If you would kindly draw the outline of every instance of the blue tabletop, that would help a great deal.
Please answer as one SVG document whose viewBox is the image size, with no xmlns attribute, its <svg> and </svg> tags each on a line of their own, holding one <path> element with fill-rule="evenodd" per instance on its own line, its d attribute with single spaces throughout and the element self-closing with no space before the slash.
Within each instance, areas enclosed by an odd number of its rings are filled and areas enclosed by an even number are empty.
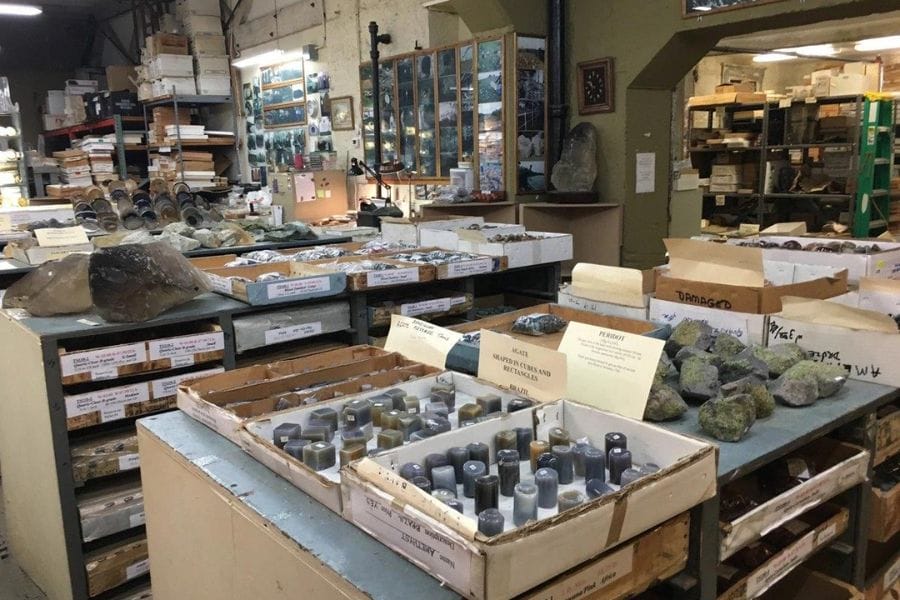
<svg viewBox="0 0 900 600">
<path fill-rule="evenodd" d="M 398 598 L 459 599 L 456 594 L 418 568 L 269 470 L 232 443 L 179 411 L 175 411 L 139 420 L 139 425 L 193 464 L 196 468 L 220 485 L 219 493 L 228 494 L 270 522 L 276 528 L 373 599 L 394 600 Z"/>
<path fill-rule="evenodd" d="M 770 417 L 758 420 L 743 439 L 738 443 L 719 442 L 701 431 L 698 422 L 698 406 L 692 406 L 679 420 L 658 425 L 675 432 L 685 434 L 716 443 L 719 447 L 718 478 L 721 485 L 750 473 L 761 466 L 793 451 L 819 436 L 853 421 L 898 397 L 898 388 L 852 380 L 847 382 L 841 391 L 833 397 L 820 400 L 810 407 L 796 408 L 778 405 Z"/>
</svg>

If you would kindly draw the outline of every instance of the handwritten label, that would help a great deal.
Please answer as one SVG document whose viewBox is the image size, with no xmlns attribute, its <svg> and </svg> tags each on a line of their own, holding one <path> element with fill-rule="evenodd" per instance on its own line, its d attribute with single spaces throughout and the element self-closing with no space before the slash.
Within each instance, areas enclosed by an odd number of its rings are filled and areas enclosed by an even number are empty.
<svg viewBox="0 0 900 600">
<path fill-rule="evenodd" d="M 136 514 L 129 515 L 129 526 L 132 528 L 144 525 L 146 521 L 145 512 L 143 511 Z"/>
<path fill-rule="evenodd" d="M 63 354 L 60 358 L 61 371 L 63 376 L 69 376 L 81 373 L 90 372 L 94 380 L 114 378 L 118 376 L 116 367 L 146 362 L 147 356 L 145 345 L 141 342 L 132 344 L 117 346 L 89 351 Z M 97 376 L 93 376 L 96 371 Z"/>
<path fill-rule="evenodd" d="M 40 247 L 56 247 L 90 243 L 84 230 L 80 225 L 74 227 L 35 229 L 34 234 Z"/>
<path fill-rule="evenodd" d="M 462 337 L 462 333 L 456 332 L 419 320 L 410 317 L 394 314 L 391 318 L 391 325 L 385 345 L 385 350 L 399 353 L 409 358 L 413 358 L 417 361 L 438 368 L 444 368 L 448 354 L 453 347 Z"/>
<path fill-rule="evenodd" d="M 367 287 L 371 288 L 409 283 L 414 283 L 419 281 L 419 271 L 418 267 L 413 267 L 409 268 L 404 268 L 380 271 L 370 271 L 366 273 Z"/>
<path fill-rule="evenodd" d="M 447 264 L 447 269 L 448 277 L 455 278 L 487 273 L 493 272 L 493 259 L 489 258 Z"/>
<path fill-rule="evenodd" d="M 567 380 L 567 363 L 565 354 L 522 341 L 512 337 L 487 330 L 482 330 L 479 351 L 478 377 L 515 392 L 540 401 L 552 401 L 566 396 Z"/>
<path fill-rule="evenodd" d="M 172 368 L 179 368 L 192 365 L 196 362 L 193 355 L 187 355 L 183 356 L 174 357 L 170 359 L 170 363 Z"/>
<path fill-rule="evenodd" d="M 192 379 L 196 379 L 223 372 L 224 368 L 218 367 L 216 368 L 191 372 L 152 381 L 151 386 L 154 399 L 161 399 L 173 397 L 177 394 L 177 388 L 184 381 Z"/>
<path fill-rule="evenodd" d="M 642 419 L 658 362 L 665 344 L 662 340 L 570 321 L 559 348 L 567 357 L 568 379 L 567 393 L 569 397 L 579 402 L 614 412 L 630 418 Z M 605 390 L 601 395 L 597 390 Z"/>
<path fill-rule="evenodd" d="M 149 572 L 150 566 L 149 557 L 126 567 L 126 580 L 131 580 Z"/>
<path fill-rule="evenodd" d="M 233 295 L 233 280 L 227 277 L 207 273 L 213 291 L 227 295 Z"/>
<path fill-rule="evenodd" d="M 561 581 L 532 595 L 526 596 L 527 600 L 574 600 L 591 597 L 604 590 L 623 577 L 631 573 L 634 565 L 634 543 L 568 577 L 563 577 Z"/>
<path fill-rule="evenodd" d="M 400 313 L 405 316 L 414 316 L 431 313 L 448 312 L 452 306 L 450 297 L 405 304 L 400 305 Z"/>
<path fill-rule="evenodd" d="M 811 555 L 815 547 L 814 540 L 814 532 L 811 532 L 774 557 L 758 570 L 751 574 L 747 581 L 746 592 L 746 597 L 754 598 L 762 593 L 786 575 L 793 569 Z"/>
<path fill-rule="evenodd" d="M 380 541 L 391 547 L 455 589 L 470 589 L 471 561 L 471 553 L 462 541 L 450 536 L 448 532 L 439 532 L 427 526 L 427 524 L 396 508 L 387 500 L 375 495 L 353 489 L 351 495 L 352 520 L 363 529 L 369 532 Z"/>
<path fill-rule="evenodd" d="M 135 453 L 123 455 L 118 458 L 118 471 L 127 471 L 139 468 L 140 464 L 140 459 L 139 454 Z"/>
<path fill-rule="evenodd" d="M 125 405 L 149 401 L 149 389 L 146 383 L 130 385 L 112 388 L 82 394 L 66 396 L 65 399 L 67 416 L 72 417 L 99 411 L 102 422 L 125 418 Z"/>
<path fill-rule="evenodd" d="M 292 326 L 268 330 L 264 334 L 266 345 L 274 344 L 282 342 L 314 336 L 322 333 L 322 322 L 315 322 L 313 323 L 308 323 Z"/>
<path fill-rule="evenodd" d="M 199 353 L 213 352 L 224 350 L 224 334 L 219 332 L 201 334 L 164 339 L 152 340 L 148 342 L 150 360 L 188 356 Z"/>
<path fill-rule="evenodd" d="M 721 310 L 731 310 L 732 304 L 729 300 L 699 295 L 689 292 L 685 292 L 680 290 L 676 290 L 678 301 L 684 303 L 698 305 Z"/>
<path fill-rule="evenodd" d="M 837 535 L 837 523 L 832 523 L 830 526 L 816 534 L 815 543 L 817 547 L 820 546 L 829 541 Z"/>
<path fill-rule="evenodd" d="M 267 299 L 275 299 L 327 292 L 331 290 L 331 279 L 327 276 L 309 278 L 275 282 L 267 285 Z"/>
</svg>

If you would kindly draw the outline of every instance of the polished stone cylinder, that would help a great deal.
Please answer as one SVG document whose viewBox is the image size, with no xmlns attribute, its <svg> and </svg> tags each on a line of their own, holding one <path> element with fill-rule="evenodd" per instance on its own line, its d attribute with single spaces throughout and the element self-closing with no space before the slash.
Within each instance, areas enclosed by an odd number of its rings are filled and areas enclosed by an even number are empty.
<svg viewBox="0 0 900 600">
<path fill-rule="evenodd" d="M 623 471 L 620 475 L 620 485 L 624 486 L 628 485 L 641 478 L 643 474 L 640 470 L 633 468 L 628 468 Z"/>
<path fill-rule="evenodd" d="M 624 434 L 617 432 L 611 432 L 606 434 L 605 439 L 605 450 L 608 456 L 613 448 L 627 449 L 627 438 Z"/>
<path fill-rule="evenodd" d="M 456 493 L 446 488 L 438 488 L 432 490 L 431 495 L 438 500 L 445 503 L 449 500 L 456 499 Z"/>
<path fill-rule="evenodd" d="M 498 452 L 502 450 L 517 450 L 517 439 L 515 431 L 511 430 L 503 430 L 495 434 L 494 438 L 495 450 Z"/>
<path fill-rule="evenodd" d="M 521 482 L 514 487 L 514 510 L 513 521 L 516 526 L 521 526 L 530 520 L 537 520 L 538 496 L 538 488 L 534 483 Z"/>
<path fill-rule="evenodd" d="M 498 451 L 497 458 L 498 472 L 500 480 L 500 493 L 506 497 L 513 497 L 513 493 L 515 486 L 519 483 L 520 473 L 519 456 L 517 450 L 508 449 Z"/>
<path fill-rule="evenodd" d="M 463 467 L 463 488 L 464 496 L 474 499 L 475 491 L 475 479 L 488 473 L 486 463 L 479 461 L 470 460 L 465 463 Z"/>
<path fill-rule="evenodd" d="M 583 475 L 586 480 L 597 479 L 605 482 L 606 476 L 605 470 L 606 464 L 606 453 L 601 449 L 590 446 L 585 450 L 583 455 L 584 467 L 584 471 Z"/>
<path fill-rule="evenodd" d="M 463 483 L 463 466 L 465 462 L 469 460 L 469 452 L 467 448 L 461 447 L 451 447 L 447 452 L 447 457 L 450 464 L 454 467 L 456 475 L 456 480 L 457 484 Z"/>
<path fill-rule="evenodd" d="M 630 451 L 619 447 L 615 447 L 610 450 L 608 458 L 609 481 L 614 484 L 621 485 L 621 476 L 624 471 L 632 467 L 632 457 Z"/>
<path fill-rule="evenodd" d="M 488 445 L 480 442 L 474 442 L 467 445 L 467 449 L 469 450 L 469 460 L 480 461 L 486 465 L 490 465 L 490 450 Z"/>
<path fill-rule="evenodd" d="M 460 513 L 464 513 L 464 504 L 461 500 L 455 499 L 451 499 L 443 502 L 455 510 Z"/>
<path fill-rule="evenodd" d="M 432 488 L 431 481 L 427 477 L 417 476 L 412 479 L 411 483 L 423 491 L 429 494 L 432 492 Z"/>
<path fill-rule="evenodd" d="M 579 477 L 584 477 L 584 454 L 586 449 L 590 447 L 590 443 L 586 441 L 579 441 L 581 440 L 575 442 L 572 448 L 573 452 L 574 474 Z"/>
<path fill-rule="evenodd" d="M 529 452 L 532 474 L 538 469 L 537 460 L 541 455 L 550 451 L 550 447 L 548 442 L 540 440 L 534 440 L 529 445 Z"/>
<path fill-rule="evenodd" d="M 557 457 L 550 452 L 546 452 L 538 457 L 537 461 L 537 465 L 538 469 L 545 468 L 549 468 L 554 470 L 558 470 L 559 461 Z"/>
<path fill-rule="evenodd" d="M 583 504 L 586 500 L 585 494 L 577 490 L 568 490 L 558 495 L 559 512 L 567 510 Z"/>
<path fill-rule="evenodd" d="M 497 509 L 499 504 L 499 477 L 495 475 L 484 475 L 474 479 L 475 514 L 479 514 L 483 511 L 490 508 Z"/>
<path fill-rule="evenodd" d="M 549 430 L 548 435 L 550 446 L 565 445 L 569 445 L 571 441 L 570 436 L 568 431 L 560 427 L 554 427 Z"/>
<path fill-rule="evenodd" d="M 446 465 L 433 468 L 431 471 L 431 476 L 432 486 L 434 490 L 445 489 L 452 492 L 455 498 L 457 494 L 457 487 L 454 470 L 452 465 Z"/>
<path fill-rule="evenodd" d="M 399 475 L 405 480 L 410 481 L 415 477 L 420 476 L 427 477 L 425 468 L 420 464 L 413 462 L 409 462 L 402 465 L 399 471 Z"/>
<path fill-rule="evenodd" d="M 423 461 L 423 465 L 426 470 L 426 476 L 430 478 L 432 477 L 432 472 L 434 468 L 449 465 L 449 461 L 447 457 L 444 453 L 431 453 L 426 455 Z"/>
<path fill-rule="evenodd" d="M 532 407 L 535 404 L 531 400 L 524 398 L 512 398 L 507 404 L 506 410 L 508 413 L 512 413 Z"/>
<path fill-rule="evenodd" d="M 538 506 L 541 508 L 554 508 L 557 502 L 558 488 L 558 475 L 556 470 L 548 468 L 540 468 L 536 471 L 534 480 L 538 490 Z"/>
<path fill-rule="evenodd" d="M 552 447 L 551 451 L 553 455 L 557 460 L 557 470 L 560 484 L 568 484 L 574 482 L 574 458 L 571 446 L 567 445 L 562 446 L 558 445 Z"/>
<path fill-rule="evenodd" d="M 487 536 L 494 536 L 502 533 L 504 526 L 504 518 L 500 511 L 495 508 L 488 508 L 478 513 L 478 528 L 481 533 Z"/>
<path fill-rule="evenodd" d="M 518 427 L 513 430 L 516 435 L 516 449 L 519 454 L 520 460 L 527 460 L 529 456 L 529 449 L 530 445 L 533 440 L 533 433 L 531 427 Z"/>
<path fill-rule="evenodd" d="M 603 481 L 596 479 L 591 479 L 586 482 L 586 488 L 587 496 L 592 499 L 614 492 L 613 488 Z"/>
</svg>

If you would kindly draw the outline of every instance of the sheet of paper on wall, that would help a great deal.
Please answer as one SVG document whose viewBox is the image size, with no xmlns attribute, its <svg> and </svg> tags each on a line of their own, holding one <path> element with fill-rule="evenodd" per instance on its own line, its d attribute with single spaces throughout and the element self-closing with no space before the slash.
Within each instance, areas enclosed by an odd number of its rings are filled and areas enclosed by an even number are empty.
<svg viewBox="0 0 900 600">
<path fill-rule="evenodd" d="M 444 368 L 447 356 L 452 348 L 462 338 L 462 333 L 452 331 L 421 320 L 394 314 L 391 320 L 391 326 L 385 345 L 385 350 L 399 353 L 409 359 L 439 368 Z"/>
<path fill-rule="evenodd" d="M 303 173 L 299 173 L 294 176 L 295 199 L 297 203 L 316 200 L 316 188 L 314 179 L 310 175 Z"/>
<path fill-rule="evenodd" d="M 565 354 L 502 334 L 487 330 L 481 330 L 480 335 L 478 377 L 535 400 L 544 401 L 553 401 L 565 397 L 567 389 L 567 359 Z"/>
<path fill-rule="evenodd" d="M 664 341 L 652 338 L 570 321 L 558 350 L 567 355 L 568 397 L 576 401 L 631 418 L 642 419 L 658 362 L 664 346 Z"/>
<path fill-rule="evenodd" d="M 646 193 L 653 193 L 655 189 L 656 161 L 656 153 L 636 153 L 636 186 L 635 193 L 639 194 Z"/>
</svg>

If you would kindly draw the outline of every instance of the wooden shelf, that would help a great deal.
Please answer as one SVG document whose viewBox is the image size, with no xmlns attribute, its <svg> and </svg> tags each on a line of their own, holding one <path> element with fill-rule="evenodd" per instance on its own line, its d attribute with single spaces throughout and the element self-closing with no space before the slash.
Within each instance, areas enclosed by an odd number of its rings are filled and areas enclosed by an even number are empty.
<svg viewBox="0 0 900 600">
<path fill-rule="evenodd" d="M 183 147 L 230 147 L 234 146 L 234 139 L 230 140 L 182 140 L 179 144 Z M 152 151 L 157 150 L 160 148 L 168 148 L 175 149 L 179 145 L 176 141 L 172 143 L 164 145 L 151 145 L 147 148 Z"/>
<path fill-rule="evenodd" d="M 115 128 L 115 118 L 109 118 L 98 121 L 87 123 L 83 123 L 68 127 L 42 132 L 44 137 L 52 137 L 69 136 L 80 133 L 85 133 L 97 131 L 105 129 L 111 129 Z M 121 116 L 122 123 L 144 123 L 143 117 L 131 116 Z"/>
<path fill-rule="evenodd" d="M 512 201 L 505 201 L 501 202 L 474 202 L 451 204 L 430 204 L 421 206 L 421 213 L 425 217 L 450 214 L 468 216 L 479 216 L 484 218 L 485 222 L 515 224 L 517 220 L 516 203 Z"/>
</svg>

